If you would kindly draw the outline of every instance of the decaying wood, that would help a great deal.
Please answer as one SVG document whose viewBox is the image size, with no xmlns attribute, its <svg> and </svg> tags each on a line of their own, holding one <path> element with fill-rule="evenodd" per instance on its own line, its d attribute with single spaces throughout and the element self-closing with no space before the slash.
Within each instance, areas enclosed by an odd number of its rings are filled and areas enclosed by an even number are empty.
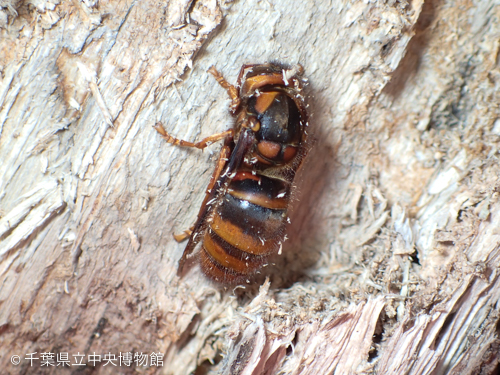
<svg viewBox="0 0 500 375">
<path fill-rule="evenodd" d="M 48 368 L 25 360 L 27 353 L 61 353 L 76 354 L 163 353 L 163 366 L 86 366 L 87 373 L 254 374 L 489 374 L 499 373 L 500 223 L 499 179 L 500 103 L 500 5 L 492 0 L 337 1 L 333 2 L 174 0 L 169 2 L 21 1 L 0 1 L 0 367 L 3 373 L 67 373 L 81 369 Z M 206 71 L 213 64 L 233 83 L 241 64 L 271 60 L 302 64 L 306 72 L 312 138 L 316 140 L 302 170 L 286 248 L 255 284 L 227 290 L 207 282 L 195 265 L 181 280 L 175 270 L 183 249 L 171 236 L 192 226 L 210 176 L 219 145 L 198 152 L 168 145 L 151 127 L 161 120 L 169 134 L 192 142 L 231 127 L 228 96 Z M 21 356 L 19 365 L 11 364 L 13 354 Z"/>
</svg>

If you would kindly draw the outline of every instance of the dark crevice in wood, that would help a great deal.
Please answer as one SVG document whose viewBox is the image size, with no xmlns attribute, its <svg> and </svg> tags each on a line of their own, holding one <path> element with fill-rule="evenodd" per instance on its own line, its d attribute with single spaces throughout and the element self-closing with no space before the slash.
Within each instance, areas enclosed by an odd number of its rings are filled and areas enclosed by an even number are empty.
<svg viewBox="0 0 500 375">
<path fill-rule="evenodd" d="M 291 342 L 289 346 L 286 349 L 286 356 L 288 356 L 292 355 L 296 346 L 298 341 L 299 333 L 300 332 L 296 331 L 294 337 Z"/>
<path fill-rule="evenodd" d="M 195 328 L 199 323 L 201 319 L 200 314 L 196 314 L 193 318 L 190 323 L 177 342 L 175 346 L 176 347 L 175 351 L 178 352 L 182 351 L 193 337 L 195 337 L 196 336 L 192 333 L 196 331 Z"/>
<path fill-rule="evenodd" d="M 90 336 L 87 345 L 87 350 L 88 352 L 93 343 L 95 339 L 101 337 L 106 326 L 108 322 L 108 321 L 105 317 L 101 317 L 98 322 L 94 330 Z"/>
<path fill-rule="evenodd" d="M 215 357 L 212 360 L 212 364 L 210 361 L 206 360 L 199 365 L 197 367 L 193 374 L 196 375 L 206 375 L 211 373 L 215 373 L 213 371 L 218 365 L 221 361 L 222 357 L 220 353 L 217 353 Z"/>
<path fill-rule="evenodd" d="M 375 329 L 373 334 L 371 347 L 368 356 L 368 362 L 370 363 L 374 361 L 379 355 L 378 350 L 383 339 L 385 332 L 384 326 L 386 322 L 386 317 L 384 311 L 382 311 L 379 316 L 376 325 Z"/>
<path fill-rule="evenodd" d="M 427 47 L 430 40 L 430 31 L 436 17 L 436 5 L 437 1 L 426 1 L 423 5 L 419 18 L 415 26 L 415 35 L 408 44 L 406 54 L 394 72 L 390 82 L 385 87 L 383 91 L 395 99 L 402 93 L 407 82 L 415 76 L 420 66 Z"/>
<path fill-rule="evenodd" d="M 9 324 L 7 323 L 5 324 L 0 325 L 0 336 L 9 329 Z"/>
<path fill-rule="evenodd" d="M 420 266 L 421 266 L 421 264 L 420 259 L 418 255 L 418 251 L 415 247 L 414 250 L 414 252 L 410 255 L 409 256 L 411 260 L 411 262 Z"/>
<path fill-rule="evenodd" d="M 450 313 L 445 320 L 439 332 L 436 337 L 435 341 L 433 342 L 431 348 L 435 348 L 439 347 L 440 342 L 442 338 L 450 326 L 453 321 L 456 314 L 457 313 Z"/>
<path fill-rule="evenodd" d="M 242 343 L 238 343 L 238 351 L 236 355 L 235 359 L 230 365 L 230 374 L 239 374 L 243 372 L 246 366 L 255 347 L 255 341 L 251 340 L 247 340 Z"/>
<path fill-rule="evenodd" d="M 500 375 L 500 361 L 495 368 L 493 370 L 491 374 L 492 375 Z M 500 356 L 500 353 L 499 354 Z"/>
<path fill-rule="evenodd" d="M 49 213 L 49 214 L 38 227 L 34 228 L 31 232 L 26 238 L 10 249 L 7 253 L 3 255 L 4 258 L 17 251 L 23 249 L 27 248 L 35 238 L 49 226 L 58 216 L 64 212 L 67 205 L 64 201 L 59 208 Z M 14 228 L 8 230 L 0 240 L 0 241 L 10 235 Z M 19 272 L 22 270 L 18 267 L 15 272 Z M 24 218 L 29 215 L 29 213 L 23 217 Z"/>
</svg>

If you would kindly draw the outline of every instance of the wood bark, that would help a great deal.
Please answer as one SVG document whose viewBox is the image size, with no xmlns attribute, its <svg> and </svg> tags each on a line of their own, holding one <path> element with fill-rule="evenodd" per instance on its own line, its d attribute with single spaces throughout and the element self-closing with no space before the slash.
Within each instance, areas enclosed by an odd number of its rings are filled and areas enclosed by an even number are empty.
<svg viewBox="0 0 500 375">
<path fill-rule="evenodd" d="M 170 1 L 0 1 L 0 367 L 5 374 L 57 373 L 266 374 L 491 374 L 500 372 L 500 277 L 500 179 L 499 153 L 500 147 L 500 5 L 493 0 L 273 1 L 174 0 Z M 227 94 L 206 71 L 213 64 L 232 83 L 243 63 L 274 61 L 304 65 L 313 145 L 298 179 L 289 238 L 283 252 L 254 283 L 229 290 L 209 282 L 195 265 L 182 279 L 176 275 L 176 265 L 184 248 L 171 237 L 193 225 L 220 146 L 212 145 L 204 152 L 168 146 L 151 127 L 160 120 L 170 134 L 192 141 L 232 127 Z M 162 365 L 104 366 L 104 354 L 162 353 Z M 42 366 L 42 353 L 69 354 L 70 367 Z M 75 367 L 76 354 L 84 354 L 86 366 Z M 94 365 L 87 360 L 92 353 L 103 357 Z M 37 352 L 33 365 L 25 357 Z"/>
</svg>

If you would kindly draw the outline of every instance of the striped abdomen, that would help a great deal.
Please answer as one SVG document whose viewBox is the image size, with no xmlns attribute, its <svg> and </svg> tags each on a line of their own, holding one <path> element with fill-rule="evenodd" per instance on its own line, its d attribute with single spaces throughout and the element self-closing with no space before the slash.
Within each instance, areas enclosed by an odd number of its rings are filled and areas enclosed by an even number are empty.
<svg viewBox="0 0 500 375">
<path fill-rule="evenodd" d="M 243 279 L 248 275 L 253 274 L 265 264 L 269 255 L 278 251 L 284 236 L 290 192 L 290 184 L 285 181 L 260 175 L 254 175 L 250 172 L 238 172 L 231 181 L 225 195 L 219 198 L 219 203 L 214 211 L 204 235 L 201 256 L 201 265 L 204 273 L 216 281 L 230 283 Z"/>
</svg>

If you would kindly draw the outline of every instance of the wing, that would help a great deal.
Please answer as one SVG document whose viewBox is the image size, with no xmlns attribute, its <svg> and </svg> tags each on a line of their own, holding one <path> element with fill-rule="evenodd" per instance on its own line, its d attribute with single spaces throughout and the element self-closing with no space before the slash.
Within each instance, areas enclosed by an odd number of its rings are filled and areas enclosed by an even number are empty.
<svg viewBox="0 0 500 375">
<path fill-rule="evenodd" d="M 178 275 L 182 274 L 186 262 L 189 258 L 202 238 L 202 234 L 206 228 L 205 223 L 207 218 L 211 213 L 217 202 L 220 192 L 234 173 L 239 167 L 243 161 L 244 157 L 255 142 L 255 138 L 253 133 L 250 129 L 243 128 L 240 133 L 236 146 L 234 146 L 233 139 L 230 135 L 225 140 L 224 145 L 221 150 L 217 163 L 216 168 L 212 176 L 199 212 L 198 217 L 183 254 L 179 262 Z"/>
</svg>

